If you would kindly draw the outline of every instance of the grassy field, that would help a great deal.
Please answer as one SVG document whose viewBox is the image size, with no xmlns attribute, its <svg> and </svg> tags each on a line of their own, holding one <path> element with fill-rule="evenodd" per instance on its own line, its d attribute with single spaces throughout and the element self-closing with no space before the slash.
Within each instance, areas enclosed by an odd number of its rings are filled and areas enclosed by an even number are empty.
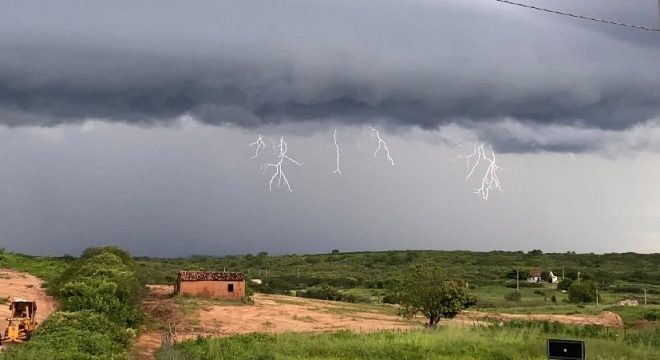
<svg viewBox="0 0 660 360">
<path fill-rule="evenodd" d="M 179 344 L 169 352 L 160 351 L 159 360 L 171 360 L 274 359 L 291 360 L 314 359 L 349 359 L 353 360 L 400 359 L 475 359 L 503 360 L 508 359 L 546 359 L 545 342 L 547 338 L 566 337 L 566 333 L 548 333 L 540 327 L 519 329 L 504 328 L 441 327 L 436 330 L 419 330 L 408 332 L 381 332 L 369 334 L 358 334 L 347 332 L 316 334 L 299 334 L 287 333 L 279 335 L 254 334 L 216 339 L 200 339 Z M 601 360 L 612 359 L 622 360 L 629 359 L 658 359 L 660 355 L 660 345 L 657 338 L 647 337 L 624 340 L 612 333 L 606 334 L 604 329 L 594 333 L 595 338 L 585 338 L 588 358 Z"/>
<path fill-rule="evenodd" d="M 67 269 L 74 258 L 33 256 L 6 252 L 0 248 L 0 268 L 7 268 L 27 272 L 44 280 L 48 283 L 58 277 Z"/>
</svg>

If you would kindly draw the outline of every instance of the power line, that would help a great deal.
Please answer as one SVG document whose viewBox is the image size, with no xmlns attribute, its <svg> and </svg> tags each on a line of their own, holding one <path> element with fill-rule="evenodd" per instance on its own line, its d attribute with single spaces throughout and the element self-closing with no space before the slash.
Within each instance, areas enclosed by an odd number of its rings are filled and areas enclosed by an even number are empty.
<svg viewBox="0 0 660 360">
<path fill-rule="evenodd" d="M 644 26 L 624 23 L 602 19 L 576 14 L 549 9 L 515 2 L 506 0 L 495 0 L 495 1 L 508 4 L 530 9 L 551 13 L 559 15 L 567 16 L 579 19 L 592 21 L 614 25 L 642 30 L 647 31 L 660 32 L 660 28 L 652 28 Z"/>
</svg>

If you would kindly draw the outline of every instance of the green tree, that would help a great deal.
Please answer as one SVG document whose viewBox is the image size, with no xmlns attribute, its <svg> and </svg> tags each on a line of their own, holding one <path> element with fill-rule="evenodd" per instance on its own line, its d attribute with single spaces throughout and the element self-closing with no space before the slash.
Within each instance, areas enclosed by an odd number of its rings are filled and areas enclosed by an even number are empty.
<svg viewBox="0 0 660 360">
<path fill-rule="evenodd" d="M 540 276 L 542 281 L 546 282 L 550 282 L 551 278 L 550 277 L 550 272 L 548 271 L 542 271 Z"/>
<path fill-rule="evenodd" d="M 573 280 L 566 278 L 567 279 L 560 280 L 558 284 L 558 289 L 567 291 L 573 283 Z"/>
<path fill-rule="evenodd" d="M 424 267 L 418 266 L 412 268 L 401 281 L 396 293 L 396 299 L 401 304 L 400 315 L 410 318 L 421 312 L 428 320 L 428 326 L 432 327 L 436 325 L 441 318 L 453 318 L 463 310 L 475 304 L 477 300 L 470 294 L 465 281 L 447 280 L 443 271 L 437 267 Z"/>
<path fill-rule="evenodd" d="M 568 301 L 572 303 L 579 303 L 594 302 L 596 299 L 597 284 L 592 281 L 583 281 L 579 283 L 574 283 L 569 287 L 568 292 Z"/>
</svg>

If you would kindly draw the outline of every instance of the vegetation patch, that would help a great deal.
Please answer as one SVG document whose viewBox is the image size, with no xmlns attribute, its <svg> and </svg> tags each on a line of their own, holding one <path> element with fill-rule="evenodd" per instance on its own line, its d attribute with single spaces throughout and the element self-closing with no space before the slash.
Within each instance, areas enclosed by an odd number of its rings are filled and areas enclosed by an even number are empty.
<svg viewBox="0 0 660 360">
<path fill-rule="evenodd" d="M 359 334 L 346 331 L 318 334 L 300 334 L 288 333 L 277 335 L 253 334 L 222 338 L 203 338 L 178 344 L 167 352 L 161 351 L 158 355 L 159 359 L 201 360 L 246 359 L 336 359 L 366 360 L 387 359 L 423 359 L 434 360 L 465 359 L 469 360 L 484 359 L 526 359 L 537 360 L 546 359 L 545 339 L 549 336 L 562 336 L 568 330 L 550 327 L 546 330 L 540 325 L 520 325 L 520 328 L 508 327 L 439 327 L 433 330 L 418 330 L 407 332 L 380 332 L 368 334 Z M 626 340 L 621 336 L 613 340 L 599 336 L 603 330 L 588 330 L 597 336 L 586 338 L 586 344 L 590 357 L 601 359 L 650 359 L 659 357 L 658 344 L 650 338 L 632 341 Z"/>
<path fill-rule="evenodd" d="M 60 311 L 53 314 L 39 326 L 32 339 L 22 346 L 14 347 L 0 355 L 0 359 L 12 360 L 29 359 L 83 359 L 114 360 L 127 359 L 126 348 L 137 327 L 142 321 L 141 302 L 146 290 L 137 278 L 132 258 L 125 251 L 112 247 L 91 248 L 84 251 L 80 258 L 70 263 L 69 267 L 61 272 L 59 277 L 50 279 L 48 290 L 60 299 Z"/>
</svg>

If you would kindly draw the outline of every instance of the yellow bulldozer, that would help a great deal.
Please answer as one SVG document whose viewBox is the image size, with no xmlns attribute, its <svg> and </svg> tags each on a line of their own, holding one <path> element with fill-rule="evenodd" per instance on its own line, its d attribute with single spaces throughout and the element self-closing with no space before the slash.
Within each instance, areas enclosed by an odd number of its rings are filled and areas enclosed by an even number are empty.
<svg viewBox="0 0 660 360">
<path fill-rule="evenodd" d="M 8 324 L 2 337 L 0 337 L 0 345 L 5 342 L 14 342 L 19 343 L 30 339 L 37 326 L 36 317 L 37 306 L 35 302 L 17 298 L 11 298 L 9 308 L 11 312 L 11 317 L 7 318 Z"/>
</svg>

